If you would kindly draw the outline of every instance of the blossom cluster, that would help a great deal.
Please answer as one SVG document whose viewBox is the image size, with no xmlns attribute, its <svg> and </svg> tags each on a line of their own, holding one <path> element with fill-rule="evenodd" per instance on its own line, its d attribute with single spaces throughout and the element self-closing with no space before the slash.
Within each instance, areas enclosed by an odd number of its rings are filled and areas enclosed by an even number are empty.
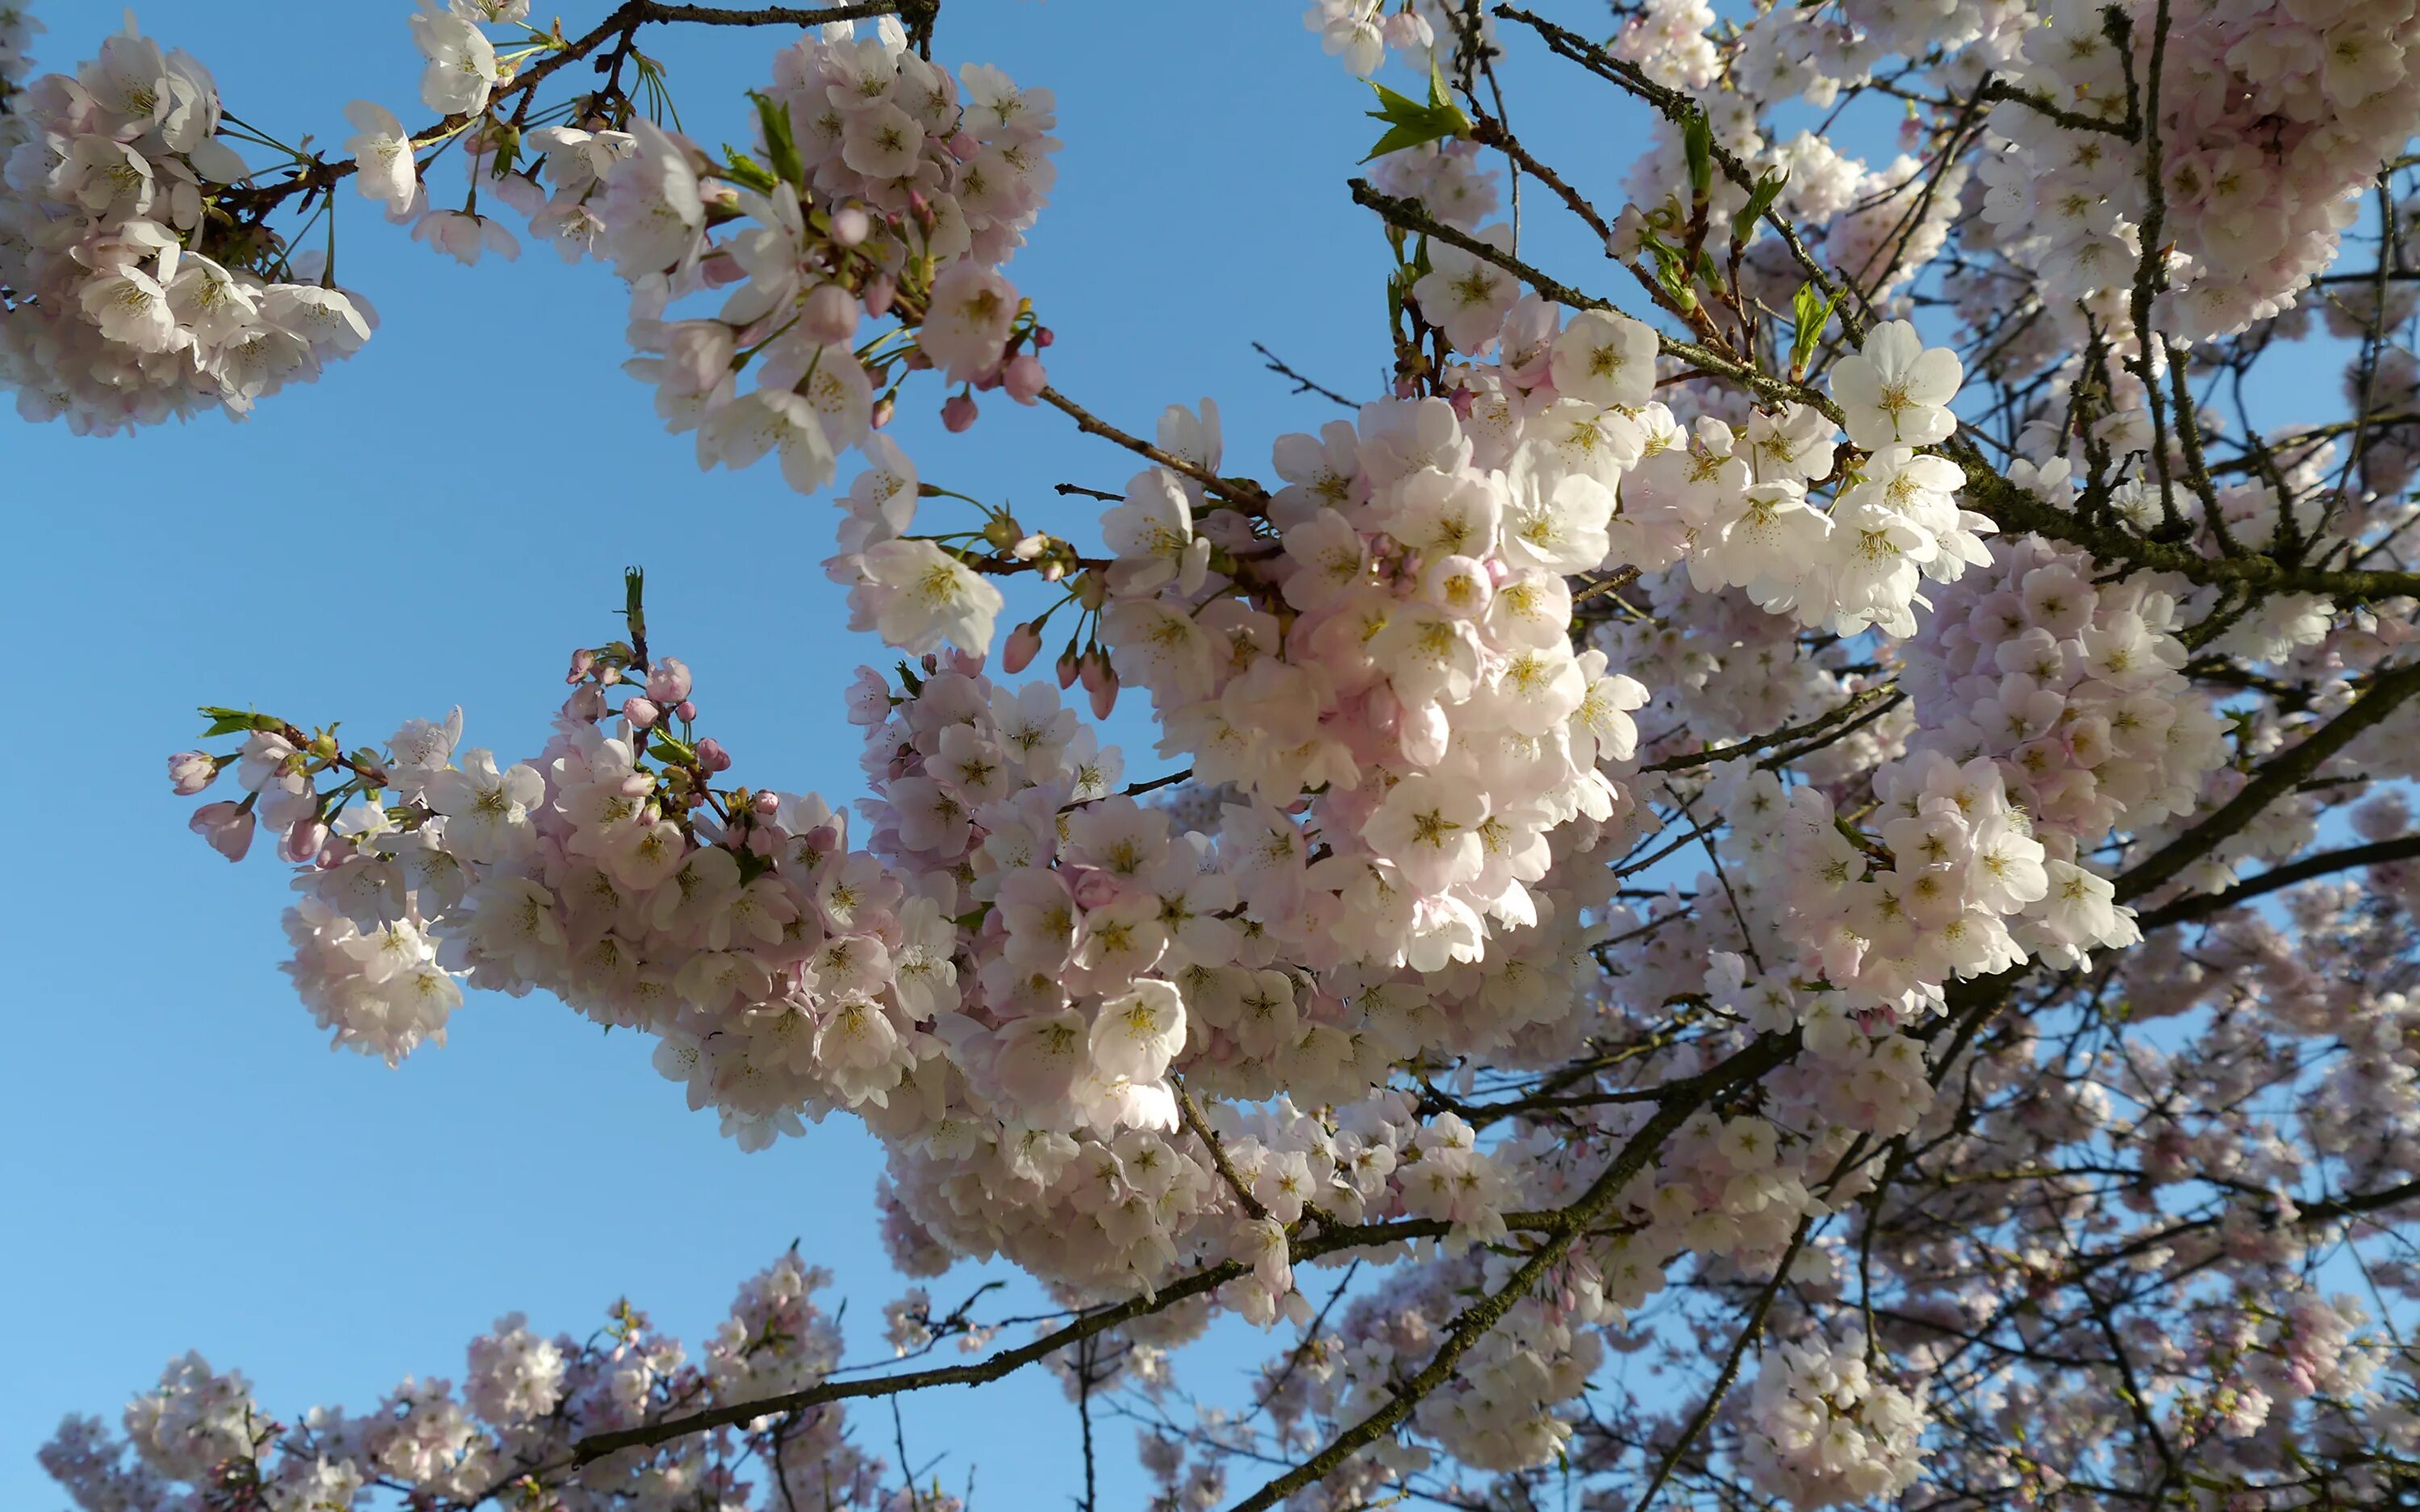
<svg viewBox="0 0 2420 1512">
<path fill-rule="evenodd" d="M 624 1301 L 589 1339 L 535 1335 L 517 1313 L 470 1342 L 461 1380 L 407 1378 L 365 1413 L 319 1407 L 288 1421 L 264 1412 L 241 1372 L 218 1372 L 196 1352 L 170 1363 L 157 1387 L 129 1401 L 116 1433 L 95 1417 L 70 1416 L 39 1453 L 42 1464 L 83 1512 L 176 1506 L 238 1505 L 271 1512 L 320 1512 L 355 1506 L 384 1487 L 413 1503 L 474 1504 L 535 1473 L 559 1477 L 580 1438 L 818 1383 L 840 1364 L 840 1330 L 814 1301 L 831 1277 L 789 1254 L 747 1281 L 696 1362 Z M 566 1490 L 587 1502 L 669 1512 L 699 1505 L 747 1506 L 753 1474 L 759 1508 L 824 1512 L 881 1506 L 888 1466 L 849 1443 L 843 1410 L 828 1405 L 661 1450 L 622 1451 L 575 1471 Z"/>
<path fill-rule="evenodd" d="M 1996 103 L 1989 116 L 1994 142 L 1982 160 L 1983 214 L 2004 251 L 2037 271 L 2047 304 L 2122 310 L 2145 255 L 2147 145 L 2155 128 L 2162 230 L 2175 250 L 2155 249 L 2174 305 L 2169 332 L 2185 341 L 2235 332 L 2279 313 L 2332 258 L 2381 162 L 2420 129 L 2420 95 L 2408 83 L 2406 53 L 2420 42 L 2420 8 L 2405 3 L 2272 7 L 2183 6 L 2162 39 L 2149 4 L 2119 7 L 2125 29 L 2114 32 L 2102 5 L 2072 0 L 2046 8 L 2041 25 L 2025 37 L 2016 81 L 2033 99 Z M 2157 121 L 2140 126 L 2130 117 L 2150 87 L 2157 39 Z M 2102 130 L 2077 130 L 2040 105 L 2095 121 Z"/>
<path fill-rule="evenodd" d="M 200 61 L 143 36 L 130 25 L 72 74 L 48 73 L 0 99 L 0 377 L 25 420 L 65 419 L 79 433 L 110 433 L 218 408 L 239 417 L 287 383 L 313 380 L 327 362 L 351 355 L 368 339 L 374 319 L 366 305 L 329 283 L 256 226 L 233 225 L 214 206 L 254 177 L 226 137 L 217 85 Z M 0 60 L 21 62 L 24 18 L 13 10 L 0 26 Z"/>
<path fill-rule="evenodd" d="M 890 416 L 908 371 L 935 368 L 960 390 L 944 410 L 954 430 L 973 421 L 972 389 L 1000 389 L 1031 405 L 1047 382 L 1038 353 L 1051 339 L 998 269 L 1021 244 L 1054 182 L 1051 91 L 1020 88 L 997 69 L 969 64 L 954 77 L 913 51 L 896 18 L 884 17 L 869 37 L 845 20 L 810 33 L 774 56 L 770 88 L 757 93 L 757 150 L 718 160 L 690 138 L 644 116 L 545 126 L 521 133 L 482 123 L 466 133 L 469 196 L 461 209 L 436 209 L 399 120 L 368 101 L 352 106 L 357 186 L 433 245 L 473 263 L 488 249 L 518 255 L 511 233 L 477 208 L 482 193 L 511 207 L 569 260 L 606 259 L 631 286 L 631 375 L 654 386 L 657 411 L 673 432 L 694 432 L 699 466 L 742 468 L 773 455 L 792 486 L 812 493 L 830 483 L 839 455 L 864 442 Z M 429 65 L 422 98 L 432 108 L 476 115 L 499 79 L 491 44 L 472 20 L 431 11 L 414 19 Z M 675 305 L 721 290 L 712 314 L 678 315 Z M 860 325 L 896 316 L 901 325 L 866 340 Z"/>
<path fill-rule="evenodd" d="M 1767 1354 L 1745 1407 L 1751 1425 L 1743 1441 L 1746 1472 L 1759 1489 L 1804 1509 L 1863 1502 L 1906 1490 L 1918 1478 L 1923 1458 L 1918 1441 L 1927 1422 L 1919 1403 L 1890 1381 L 1877 1378 L 1862 1351 L 1863 1340 L 1844 1340 L 1828 1347 L 1821 1340 L 1785 1345 Z"/>
</svg>

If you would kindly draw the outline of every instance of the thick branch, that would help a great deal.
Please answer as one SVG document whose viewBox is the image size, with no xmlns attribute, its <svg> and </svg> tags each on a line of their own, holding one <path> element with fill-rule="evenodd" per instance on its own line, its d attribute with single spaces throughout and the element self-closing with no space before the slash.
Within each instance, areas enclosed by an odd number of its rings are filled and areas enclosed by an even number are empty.
<svg viewBox="0 0 2420 1512">
<path fill-rule="evenodd" d="M 2149 540 L 2117 528 L 2090 525 L 2078 516 L 2054 506 L 2000 476 L 1970 441 L 1955 438 L 1942 448 L 1968 472 L 1964 490 L 1977 506 L 2004 529 L 2034 532 L 2086 549 L 2104 563 L 2172 572 L 2204 585 L 2234 585 L 2258 592 L 2309 593 L 2346 600 L 2371 601 L 2401 596 L 2420 596 L 2420 574 L 2407 572 L 2323 570 L 2288 564 L 2257 553 L 2231 558 L 2207 558 L 2190 547 Z"/>
<path fill-rule="evenodd" d="M 2138 926 L 2146 931 L 2196 920 L 2236 906 L 2251 899 L 2329 873 L 2420 857 L 2420 834 L 2374 843 L 2308 856 L 2290 863 L 2273 868 L 2218 893 L 2190 896 L 2141 916 Z"/>
<path fill-rule="evenodd" d="M 2273 803 L 2285 796 L 2353 739 L 2387 717 L 2420 687 L 2420 662 L 2382 673 L 2352 705 L 2292 748 L 2269 761 L 2236 796 L 2214 812 L 2193 823 L 2185 833 L 2115 879 L 2116 896 L 2121 903 L 2157 888 L 2250 824 Z"/>
</svg>

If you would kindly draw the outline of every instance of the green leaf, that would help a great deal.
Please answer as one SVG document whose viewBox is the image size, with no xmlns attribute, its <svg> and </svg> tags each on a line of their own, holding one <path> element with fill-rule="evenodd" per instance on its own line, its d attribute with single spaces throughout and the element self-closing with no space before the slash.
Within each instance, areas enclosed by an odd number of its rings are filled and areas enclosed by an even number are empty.
<svg viewBox="0 0 2420 1512">
<path fill-rule="evenodd" d="M 275 717 L 225 707 L 205 705 L 200 707 L 199 712 L 211 721 L 204 733 L 204 738 L 240 732 L 279 732 L 285 728 L 285 721 Z"/>
<path fill-rule="evenodd" d="M 1713 141 L 1710 123 L 1702 110 L 1691 112 L 1684 127 L 1684 148 L 1693 195 L 1700 201 L 1711 193 L 1714 172 Z"/>
<path fill-rule="evenodd" d="M 491 134 L 494 146 L 490 174 L 491 178 L 500 181 L 509 176 L 517 164 L 522 141 L 521 131 L 508 123 L 496 125 Z"/>
<path fill-rule="evenodd" d="M 751 91 L 751 97 L 756 107 L 772 171 L 780 178 L 804 188 L 805 171 L 796 145 L 786 104 L 758 91 Z"/>
<path fill-rule="evenodd" d="M 1388 124 L 1389 128 L 1362 161 L 1366 162 L 1388 154 L 1443 139 L 1467 137 L 1473 129 L 1471 121 L 1447 93 L 1440 75 L 1433 60 L 1428 100 L 1422 104 L 1373 80 L 1369 82 L 1378 97 L 1380 108 L 1366 114 Z"/>
<path fill-rule="evenodd" d="M 761 193 L 771 193 L 780 182 L 772 173 L 736 147 L 726 144 L 724 147 L 727 176 Z"/>
<path fill-rule="evenodd" d="M 1752 235 L 1755 227 L 1777 197 L 1787 180 L 1787 169 L 1768 173 L 1760 178 L 1745 206 L 1732 218 L 1731 239 L 1735 245 L 1744 245 Z"/>
<path fill-rule="evenodd" d="M 1811 282 L 1802 285 L 1793 298 L 1794 334 L 1792 351 L 1792 373 L 1803 373 L 1838 301 L 1838 290 L 1828 300 L 1823 299 Z"/>
</svg>

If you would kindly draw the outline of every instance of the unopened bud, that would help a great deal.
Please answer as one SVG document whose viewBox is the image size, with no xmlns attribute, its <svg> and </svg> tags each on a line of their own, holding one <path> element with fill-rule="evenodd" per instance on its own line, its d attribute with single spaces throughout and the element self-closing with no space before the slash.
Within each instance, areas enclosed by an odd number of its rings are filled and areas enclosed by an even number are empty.
<svg viewBox="0 0 2420 1512">
<path fill-rule="evenodd" d="M 626 701 L 621 708 L 622 717 L 636 730 L 644 731 L 653 728 L 660 719 L 661 712 L 657 704 L 644 698 L 634 697 Z"/>
<path fill-rule="evenodd" d="M 961 433 L 970 428 L 976 422 L 979 408 L 971 394 L 961 392 L 947 400 L 941 409 L 941 418 L 946 430 L 952 433 Z"/>
<path fill-rule="evenodd" d="M 207 788 L 214 779 L 218 770 L 216 762 L 205 752 L 187 751 L 172 755 L 168 760 L 169 775 L 176 793 L 183 796 L 194 795 Z"/>
<path fill-rule="evenodd" d="M 886 276 L 874 279 L 867 284 L 861 294 L 863 308 L 868 316 L 878 319 L 888 313 L 896 296 L 896 285 L 891 278 Z"/>
<path fill-rule="evenodd" d="M 836 210 L 831 217 L 832 239 L 843 247 L 854 247 L 865 241 L 872 230 L 872 220 L 862 208 L 852 206 Z"/>
<path fill-rule="evenodd" d="M 1081 666 L 1080 660 L 1071 641 L 1056 661 L 1054 669 L 1059 686 L 1063 690 L 1072 687 L 1079 676 Z"/>
<path fill-rule="evenodd" d="M 682 721 L 693 721 L 696 717 L 696 710 L 692 701 L 684 699 L 675 706 L 674 712 Z"/>
<path fill-rule="evenodd" d="M 667 656 L 657 659 L 647 674 L 646 696 L 659 704 L 676 703 L 688 698 L 693 685 L 690 670 L 677 658 Z"/>
<path fill-rule="evenodd" d="M 700 741 L 695 748 L 695 755 L 698 767 L 709 773 L 728 770 L 733 764 L 731 756 L 716 738 L 709 736 Z"/>
<path fill-rule="evenodd" d="M 845 343 L 854 335 L 859 323 L 860 306 L 856 296 L 839 283 L 824 283 L 810 291 L 801 304 L 798 329 L 809 339 L 820 345 L 830 346 Z"/>
<path fill-rule="evenodd" d="M 1031 353 L 1020 353 L 1009 362 L 1004 371 L 1003 384 L 1011 397 L 1020 404 L 1033 405 L 1048 382 L 1043 363 Z"/>
<path fill-rule="evenodd" d="M 240 861 L 247 852 L 256 828 L 255 816 L 235 802 L 222 801 L 203 806 L 189 818 L 189 829 L 202 837 L 215 850 L 231 861 Z"/>
<path fill-rule="evenodd" d="M 1042 636 L 1038 626 L 1031 622 L 1017 625 L 1007 639 L 1002 650 L 1001 664 L 1004 671 L 1011 674 L 1020 673 L 1031 664 L 1041 647 Z"/>
<path fill-rule="evenodd" d="M 304 864 L 316 859 L 326 842 L 328 829 L 314 818 L 296 821 L 282 836 L 279 848 L 280 858 L 294 864 Z"/>
<path fill-rule="evenodd" d="M 575 684 L 583 680 L 595 667 L 595 651 L 588 649 L 581 649 L 573 652 L 566 680 L 566 684 Z"/>
</svg>

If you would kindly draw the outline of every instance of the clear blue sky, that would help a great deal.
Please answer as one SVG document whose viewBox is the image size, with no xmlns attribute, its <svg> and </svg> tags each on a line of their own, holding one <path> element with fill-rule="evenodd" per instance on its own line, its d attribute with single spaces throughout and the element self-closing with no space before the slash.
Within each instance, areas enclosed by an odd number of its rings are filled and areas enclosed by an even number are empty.
<svg viewBox="0 0 2420 1512">
<path fill-rule="evenodd" d="M 265 858 L 229 869 L 187 834 L 161 759 L 192 742 L 196 702 L 248 704 L 380 737 L 402 718 L 465 705 L 470 742 L 520 754 L 539 744 L 567 649 L 609 635 L 625 563 L 647 565 L 653 639 L 697 670 L 699 705 L 752 781 L 857 796 L 855 732 L 840 722 L 839 689 L 876 646 L 845 637 L 839 594 L 821 578 L 832 511 L 787 491 L 773 470 L 702 475 L 622 373 L 624 298 L 608 272 L 530 245 L 520 264 L 459 269 L 345 195 L 341 269 L 384 318 L 365 351 L 238 426 L 218 418 L 104 442 L 0 419 L 15 537 L 5 563 L 7 616 L 35 712 L 5 744 L 20 828 L 0 891 L 18 962 L 12 1084 L 0 1106 L 0 1192 L 15 1240 L 0 1250 L 15 1364 L 0 1376 L 0 1507 L 61 1505 L 31 1455 L 64 1411 L 108 1415 L 188 1347 L 249 1372 L 271 1412 L 329 1401 L 361 1411 L 406 1374 L 460 1376 L 463 1343 L 505 1310 L 583 1334 L 622 1293 L 691 1340 L 712 1327 L 740 1280 L 793 1242 L 840 1275 L 854 1361 L 880 1353 L 878 1308 L 897 1291 L 873 1234 L 874 1145 L 840 1119 L 761 1155 L 741 1155 L 650 1070 L 641 1041 L 602 1037 L 550 1000 L 473 996 L 446 1045 L 397 1070 L 328 1050 L 278 974 L 285 873 Z M 1299 26 L 1300 0 L 1205 8 L 1103 0 L 953 0 L 936 51 L 1057 90 L 1064 145 L 1057 196 L 1011 273 L 1058 331 L 1053 379 L 1108 418 L 1147 434 L 1161 405 L 1218 397 L 1232 470 L 1264 466 L 1270 437 L 1340 413 L 1259 370 L 1255 338 L 1335 388 L 1371 393 L 1385 358 L 1379 235 L 1342 189 L 1375 132 L 1362 92 Z M 147 32 L 203 57 L 239 115 L 274 132 L 341 142 L 345 102 L 369 97 L 420 121 L 405 0 L 280 9 L 291 24 L 229 26 L 226 0 L 156 0 L 140 10 Z M 983 1505 L 1049 1506 L 1078 1484 L 1075 1419 L 1047 1380 L 908 1403 L 909 1447 L 955 1488 L 974 1463 Z M 926 477 L 1068 528 L 1080 517 L 1048 485 L 1122 486 L 1129 462 L 1051 414 L 991 400 L 971 435 L 942 437 L 926 391 L 899 426 Z M 1610 196 L 1640 143 L 1638 116 L 1525 51 L 1509 70 L 1516 123 Z M 762 81 L 777 33 L 658 34 L 686 121 L 703 141 L 746 138 L 739 92 Z M 49 0 L 40 63 L 70 68 L 119 23 L 116 5 Z M 1609 290 L 1600 260 L 1532 201 L 1527 249 Z M 1105 1434 L 1105 1505 L 1140 1499 L 1125 1427 Z M 1226 1396 L 1246 1352 L 1223 1344 L 1188 1367 L 1190 1386 Z M 860 1433 L 887 1446 L 889 1423 L 861 1412 Z M 594 0 L 564 8 L 574 30 L 605 8 Z"/>
</svg>

